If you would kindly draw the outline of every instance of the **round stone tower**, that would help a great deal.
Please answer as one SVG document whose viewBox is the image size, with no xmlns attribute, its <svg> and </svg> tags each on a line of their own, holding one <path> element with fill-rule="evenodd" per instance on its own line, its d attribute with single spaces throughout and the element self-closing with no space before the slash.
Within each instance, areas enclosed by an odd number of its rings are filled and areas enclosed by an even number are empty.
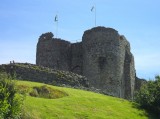
<svg viewBox="0 0 160 119">
<path fill-rule="evenodd" d="M 107 94 L 119 97 L 125 97 L 125 83 L 126 81 L 124 71 L 126 48 L 127 42 L 119 35 L 117 31 L 111 28 L 99 27 L 97 27 L 90 30 L 85 31 L 82 39 L 83 55 L 83 75 L 87 77 L 89 79 L 90 85 L 102 90 Z M 126 79 L 129 80 L 131 79 Z"/>
</svg>

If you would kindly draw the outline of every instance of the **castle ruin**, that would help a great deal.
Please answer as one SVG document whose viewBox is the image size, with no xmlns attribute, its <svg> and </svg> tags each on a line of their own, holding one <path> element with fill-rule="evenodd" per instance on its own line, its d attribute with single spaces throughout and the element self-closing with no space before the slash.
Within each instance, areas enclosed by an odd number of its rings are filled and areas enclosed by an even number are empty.
<svg viewBox="0 0 160 119">
<path fill-rule="evenodd" d="M 42 66 L 48 67 L 60 70 L 69 71 L 85 76 L 86 76 L 89 81 L 90 87 L 92 87 L 103 90 L 107 94 L 118 97 L 127 99 L 131 99 L 133 98 L 135 83 L 135 75 L 134 58 L 130 50 L 130 45 L 124 36 L 120 35 L 117 31 L 111 28 L 100 27 L 96 27 L 89 30 L 85 31 L 82 38 L 82 42 L 75 43 L 71 43 L 67 41 L 61 39 L 53 38 L 53 34 L 51 33 L 42 34 L 39 39 L 37 45 L 36 64 Z"/>
</svg>

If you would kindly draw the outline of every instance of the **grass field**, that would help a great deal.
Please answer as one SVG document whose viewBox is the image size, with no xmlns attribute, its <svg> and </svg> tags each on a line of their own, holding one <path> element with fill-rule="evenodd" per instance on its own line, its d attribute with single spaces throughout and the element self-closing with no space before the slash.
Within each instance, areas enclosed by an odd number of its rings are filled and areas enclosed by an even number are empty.
<svg viewBox="0 0 160 119">
<path fill-rule="evenodd" d="M 47 85 L 47 87 L 49 87 L 53 89 L 64 93 L 66 95 L 57 98 L 55 99 L 49 99 L 37 97 L 33 97 L 26 94 L 24 105 L 23 109 L 25 113 L 24 114 L 25 119 L 156 119 L 148 114 L 143 110 L 136 108 L 135 104 L 123 99 L 107 96 L 100 94 L 98 94 L 91 92 L 80 90 L 68 88 L 51 86 Z M 44 84 L 24 81 L 17 81 L 17 84 L 19 88 L 19 91 L 22 91 L 27 90 L 28 92 L 32 90 L 32 87 L 39 87 L 46 84 Z"/>
</svg>

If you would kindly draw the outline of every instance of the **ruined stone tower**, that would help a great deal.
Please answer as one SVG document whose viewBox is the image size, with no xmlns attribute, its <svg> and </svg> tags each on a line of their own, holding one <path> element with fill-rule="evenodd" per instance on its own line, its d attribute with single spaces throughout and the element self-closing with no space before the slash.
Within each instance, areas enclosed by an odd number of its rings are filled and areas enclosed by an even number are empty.
<svg viewBox="0 0 160 119">
<path fill-rule="evenodd" d="M 94 87 L 102 90 L 106 93 L 118 97 L 129 99 L 133 98 L 134 87 L 135 83 L 135 75 L 134 60 L 133 56 L 130 51 L 130 47 L 129 43 L 124 36 L 119 35 L 117 31 L 111 28 L 97 27 L 90 30 L 85 31 L 82 38 L 82 42 L 78 43 L 71 43 L 60 39 L 52 38 L 54 34 L 50 33 L 42 34 L 37 45 L 37 49 L 36 64 L 53 68 L 61 70 L 65 70 L 80 74 L 86 76 L 88 79 L 91 87 Z"/>
<path fill-rule="evenodd" d="M 53 35 L 52 33 L 45 33 L 47 34 L 42 34 L 37 45 L 36 63 L 36 64 L 41 65 L 46 67 L 50 67 L 55 69 L 66 70 L 70 70 L 69 68 L 70 56 L 69 58 L 70 43 L 67 41 L 66 41 L 59 39 L 52 39 Z"/>
<path fill-rule="evenodd" d="M 110 94 L 110 95 L 127 98 L 131 98 L 133 96 L 134 86 L 135 77 L 134 60 L 132 55 L 130 52 L 130 47 L 129 43 L 125 38 L 124 36 L 120 36 L 116 30 L 109 28 L 100 27 L 98 28 L 94 28 L 85 32 L 83 36 L 82 42 L 83 46 L 83 75 L 87 77 L 89 77 L 90 84 L 96 87 L 96 88 L 103 89 L 103 91 Z"/>
</svg>

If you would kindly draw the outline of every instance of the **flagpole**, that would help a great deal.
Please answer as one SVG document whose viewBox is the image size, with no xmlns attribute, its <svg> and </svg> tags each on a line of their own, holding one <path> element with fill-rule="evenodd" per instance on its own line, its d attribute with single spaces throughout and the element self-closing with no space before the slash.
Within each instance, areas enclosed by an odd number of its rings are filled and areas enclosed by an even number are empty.
<svg viewBox="0 0 160 119">
<path fill-rule="evenodd" d="M 56 15 L 54 20 L 56 23 L 56 38 L 58 38 L 58 15 Z"/>
<path fill-rule="evenodd" d="M 96 26 L 96 14 L 97 16 L 96 9 L 96 4 L 95 7 L 95 28 Z"/>
<path fill-rule="evenodd" d="M 58 21 L 56 21 L 56 38 L 58 38 Z"/>
<path fill-rule="evenodd" d="M 94 23 L 96 28 L 96 23 L 97 17 L 96 19 L 97 16 L 97 14 L 96 11 L 97 13 L 96 9 L 96 5 L 94 5 L 91 9 L 92 12 L 94 12 Z"/>
</svg>

